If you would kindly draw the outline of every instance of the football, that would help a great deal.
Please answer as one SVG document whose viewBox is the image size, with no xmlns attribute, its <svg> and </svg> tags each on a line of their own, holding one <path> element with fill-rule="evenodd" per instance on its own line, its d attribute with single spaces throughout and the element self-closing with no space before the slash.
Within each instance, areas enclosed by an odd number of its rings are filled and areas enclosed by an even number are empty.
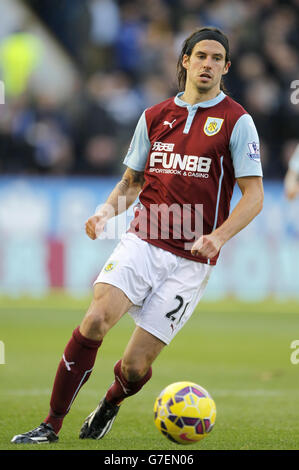
<svg viewBox="0 0 299 470">
<path fill-rule="evenodd" d="M 195 443 L 203 439 L 212 430 L 215 423 L 216 415 L 216 406 L 214 401 L 208 392 L 199 385 L 192 382 L 185 381 L 173 383 L 167 386 L 160 394 L 155 401 L 154 408 L 154 422 L 159 431 L 170 440 L 176 443 L 186 445 Z"/>
</svg>

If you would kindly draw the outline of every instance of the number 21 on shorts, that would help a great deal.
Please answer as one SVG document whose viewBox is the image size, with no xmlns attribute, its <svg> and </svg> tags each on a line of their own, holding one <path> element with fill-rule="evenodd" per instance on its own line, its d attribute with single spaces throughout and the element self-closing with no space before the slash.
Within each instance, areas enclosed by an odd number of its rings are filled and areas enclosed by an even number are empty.
<svg viewBox="0 0 299 470">
<path fill-rule="evenodd" d="M 175 298 L 178 303 L 177 307 L 165 314 L 166 318 L 167 318 L 173 322 L 176 322 L 176 324 L 179 324 L 183 317 L 190 302 L 185 303 L 184 299 L 179 295 L 176 295 Z"/>
</svg>

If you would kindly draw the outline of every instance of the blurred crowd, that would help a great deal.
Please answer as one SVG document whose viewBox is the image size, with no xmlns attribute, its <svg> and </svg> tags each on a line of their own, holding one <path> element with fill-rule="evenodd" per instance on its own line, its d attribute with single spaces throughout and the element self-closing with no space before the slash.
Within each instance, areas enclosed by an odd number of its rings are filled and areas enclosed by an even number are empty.
<svg viewBox="0 0 299 470">
<path fill-rule="evenodd" d="M 231 97 L 239 101 L 253 117 L 260 135 L 265 178 L 282 178 L 295 145 L 299 138 L 299 105 L 291 101 L 291 83 L 299 78 L 299 0 L 131 0 L 25 0 L 27 4 L 62 46 L 77 68 L 80 78 L 67 100 L 58 103 L 45 94 L 26 91 L 26 75 L 21 84 L 14 84 L 14 92 L 6 96 L 6 104 L 0 106 L 0 173 L 117 175 L 125 170 L 122 163 L 138 118 L 144 109 L 177 93 L 176 64 L 183 40 L 197 27 L 211 25 L 221 28 L 230 38 L 232 66 L 225 80 L 226 88 Z M 0 79 L 5 67 L 5 41 L 11 38 L 4 38 L 0 47 Z M 34 68 L 34 56 L 30 63 L 29 71 Z"/>
</svg>

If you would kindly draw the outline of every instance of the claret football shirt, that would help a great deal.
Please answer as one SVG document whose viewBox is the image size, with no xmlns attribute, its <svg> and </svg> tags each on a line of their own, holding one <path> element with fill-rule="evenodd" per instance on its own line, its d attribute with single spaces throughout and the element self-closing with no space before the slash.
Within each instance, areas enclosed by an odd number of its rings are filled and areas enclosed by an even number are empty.
<svg viewBox="0 0 299 470">
<path fill-rule="evenodd" d="M 124 164 L 135 170 L 144 172 L 145 183 L 139 195 L 140 202 L 135 211 L 135 216 L 130 226 L 129 230 L 141 238 L 154 245 L 180 256 L 196 261 L 215 265 L 219 255 L 212 259 L 194 257 L 190 252 L 193 242 L 201 235 L 210 233 L 227 219 L 230 209 L 230 203 L 236 178 L 251 176 L 262 176 L 258 135 L 252 118 L 241 105 L 221 91 L 214 99 L 191 105 L 181 99 L 183 92 L 145 110 L 138 121 Z"/>
</svg>

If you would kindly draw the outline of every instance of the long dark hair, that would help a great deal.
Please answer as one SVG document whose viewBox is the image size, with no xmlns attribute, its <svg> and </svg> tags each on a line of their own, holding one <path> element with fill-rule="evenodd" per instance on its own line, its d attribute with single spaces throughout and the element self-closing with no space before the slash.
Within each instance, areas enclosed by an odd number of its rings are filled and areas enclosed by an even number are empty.
<svg viewBox="0 0 299 470">
<path fill-rule="evenodd" d="M 177 64 L 177 78 L 179 91 L 184 91 L 186 83 L 186 79 L 187 73 L 186 69 L 185 69 L 182 64 L 183 57 L 186 53 L 190 57 L 192 53 L 194 46 L 201 40 L 199 37 L 199 33 L 206 32 L 214 32 L 218 34 L 222 37 L 224 42 L 227 44 L 226 50 L 225 63 L 229 62 L 230 60 L 228 45 L 228 39 L 226 35 L 222 31 L 217 28 L 213 27 L 204 27 L 195 31 L 184 41 L 183 45 Z M 221 79 L 220 86 L 221 90 L 227 92 L 224 84 L 223 79 Z"/>
</svg>

